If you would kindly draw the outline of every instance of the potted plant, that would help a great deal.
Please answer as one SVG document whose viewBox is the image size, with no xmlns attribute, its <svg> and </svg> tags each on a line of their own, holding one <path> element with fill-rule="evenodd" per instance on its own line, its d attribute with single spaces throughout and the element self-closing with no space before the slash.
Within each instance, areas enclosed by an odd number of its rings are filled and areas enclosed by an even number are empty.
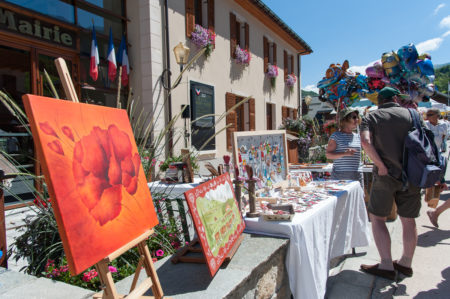
<svg viewBox="0 0 450 299">
<path fill-rule="evenodd" d="M 286 86 L 289 87 L 290 91 L 292 92 L 294 87 L 297 80 L 296 76 L 293 74 L 288 74 L 285 82 Z"/>
<path fill-rule="evenodd" d="M 272 88 L 275 88 L 276 78 L 278 75 L 278 67 L 276 65 L 270 64 L 268 66 L 268 70 L 266 74 L 269 79 L 270 79 Z"/>
<path fill-rule="evenodd" d="M 238 44 L 236 47 L 235 54 L 235 59 L 236 63 L 244 65 L 249 65 L 251 59 L 251 55 L 249 51 L 245 49 L 240 48 Z"/>
<path fill-rule="evenodd" d="M 333 119 L 326 121 L 323 125 L 323 129 L 325 133 L 329 136 L 337 130 L 337 124 L 335 119 Z"/>
<path fill-rule="evenodd" d="M 191 39 L 194 44 L 201 48 L 206 48 L 205 55 L 207 58 L 210 55 L 214 48 L 216 34 L 210 30 L 207 29 L 197 24 L 194 30 L 191 35 Z"/>
</svg>

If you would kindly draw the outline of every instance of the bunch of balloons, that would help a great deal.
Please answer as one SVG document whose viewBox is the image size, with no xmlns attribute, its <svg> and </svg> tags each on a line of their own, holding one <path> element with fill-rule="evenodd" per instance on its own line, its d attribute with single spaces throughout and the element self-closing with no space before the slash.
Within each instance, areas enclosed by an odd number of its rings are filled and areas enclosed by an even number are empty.
<svg viewBox="0 0 450 299">
<path fill-rule="evenodd" d="M 343 64 L 331 64 L 327 70 L 325 77 L 316 85 L 319 89 L 319 99 L 324 102 L 329 102 L 336 108 L 343 108 L 351 105 L 368 91 L 367 77 L 358 73 L 354 73 L 348 70 L 349 66 L 349 62 L 346 59 Z"/>
<path fill-rule="evenodd" d="M 377 104 L 378 91 L 386 86 L 394 87 L 400 90 L 401 92 L 410 96 L 409 101 L 405 101 L 401 104 L 406 107 L 416 105 L 413 103 L 422 101 L 433 95 L 435 91 L 434 83 L 434 69 L 430 55 L 426 53 L 419 55 L 413 43 L 402 47 L 397 52 L 391 51 L 382 54 L 381 62 L 376 62 L 371 66 L 366 69 L 366 76 L 362 75 L 358 73 L 354 74 L 348 71 L 348 61 L 346 60 L 342 66 L 331 64 L 326 72 L 326 76 L 316 85 L 319 89 L 319 99 L 325 102 L 329 102 L 336 108 L 343 108 L 350 105 L 355 101 L 365 97 Z"/>
</svg>

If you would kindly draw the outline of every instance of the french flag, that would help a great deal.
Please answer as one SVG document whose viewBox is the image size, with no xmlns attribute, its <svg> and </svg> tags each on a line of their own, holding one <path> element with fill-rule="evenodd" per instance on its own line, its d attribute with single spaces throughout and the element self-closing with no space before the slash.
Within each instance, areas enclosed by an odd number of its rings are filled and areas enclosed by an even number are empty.
<svg viewBox="0 0 450 299">
<path fill-rule="evenodd" d="M 99 60 L 98 47 L 96 37 L 95 28 L 93 24 L 92 37 L 91 51 L 90 64 L 90 68 L 89 73 L 91 77 L 94 81 L 96 81 L 98 77 L 98 70 Z"/>
<path fill-rule="evenodd" d="M 125 41 L 125 36 L 123 34 L 118 54 L 117 59 L 118 64 L 122 66 L 122 74 L 121 78 L 123 87 L 128 85 L 130 69 L 128 58 L 126 40 Z"/>
<path fill-rule="evenodd" d="M 110 80 L 110 81 L 114 81 L 116 76 L 117 66 L 116 62 L 116 58 L 113 41 L 112 34 L 112 30 L 110 27 L 110 32 L 109 43 L 107 59 L 108 61 L 108 76 Z"/>
</svg>

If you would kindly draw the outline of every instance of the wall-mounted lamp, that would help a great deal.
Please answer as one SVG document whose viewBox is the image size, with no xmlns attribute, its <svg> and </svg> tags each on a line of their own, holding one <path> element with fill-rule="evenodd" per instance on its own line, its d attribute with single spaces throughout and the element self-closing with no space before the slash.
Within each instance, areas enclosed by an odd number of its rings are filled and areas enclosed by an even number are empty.
<svg viewBox="0 0 450 299">
<path fill-rule="evenodd" d="M 183 69 L 183 67 L 186 63 L 187 64 L 190 52 L 190 49 L 187 47 L 181 42 L 176 46 L 175 46 L 173 50 L 175 55 L 176 61 L 180 66 L 180 73 Z"/>
<path fill-rule="evenodd" d="M 312 97 L 308 95 L 304 98 L 304 100 L 306 105 L 309 106 L 310 102 L 311 104 L 312 98 Z"/>
</svg>

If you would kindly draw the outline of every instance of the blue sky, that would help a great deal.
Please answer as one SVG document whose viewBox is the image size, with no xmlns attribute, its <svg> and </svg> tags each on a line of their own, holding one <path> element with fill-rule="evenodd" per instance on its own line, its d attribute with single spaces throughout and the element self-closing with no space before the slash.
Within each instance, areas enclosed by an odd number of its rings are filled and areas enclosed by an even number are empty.
<svg viewBox="0 0 450 299">
<path fill-rule="evenodd" d="M 304 40 L 309 44 L 313 51 L 310 55 L 302 56 L 301 75 L 302 89 L 318 91 L 315 87 L 317 83 L 324 75 L 326 70 L 331 63 L 342 63 L 345 59 L 349 60 L 351 70 L 363 73 L 366 67 L 381 58 L 382 53 L 393 50 L 397 51 L 400 47 L 414 42 L 420 53 L 428 52 L 431 56 L 433 64 L 450 63 L 450 2 L 446 0 L 380 0 L 376 1 L 346 0 L 262 0 L 271 9 Z"/>
</svg>

